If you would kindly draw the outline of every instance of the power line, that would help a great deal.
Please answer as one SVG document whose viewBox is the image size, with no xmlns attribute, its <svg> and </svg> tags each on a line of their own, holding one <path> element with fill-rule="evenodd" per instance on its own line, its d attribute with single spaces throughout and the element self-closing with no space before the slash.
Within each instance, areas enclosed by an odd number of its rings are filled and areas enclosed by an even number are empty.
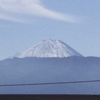
<svg viewBox="0 0 100 100">
<path fill-rule="evenodd" d="M 66 82 L 58 82 L 46 83 L 39 83 L 27 84 L 10 84 L 0 85 L 0 87 L 15 86 L 26 86 L 39 85 L 48 85 L 61 84 L 73 84 L 86 83 L 91 83 L 96 82 L 94 83 L 99 82 L 100 82 L 100 80 L 88 80 L 86 81 L 78 81 Z"/>
</svg>

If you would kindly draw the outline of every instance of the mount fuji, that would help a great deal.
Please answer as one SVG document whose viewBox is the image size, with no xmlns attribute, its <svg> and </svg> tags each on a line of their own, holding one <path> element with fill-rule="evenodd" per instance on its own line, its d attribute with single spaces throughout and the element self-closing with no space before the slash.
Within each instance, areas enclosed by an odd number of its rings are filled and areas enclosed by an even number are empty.
<svg viewBox="0 0 100 100">
<path fill-rule="evenodd" d="M 41 42 L 35 45 L 30 47 L 31 48 L 28 48 L 25 50 L 16 54 L 15 57 L 19 58 L 32 57 L 44 57 L 42 58 L 47 57 L 58 57 L 62 58 L 62 57 L 77 56 L 82 56 L 82 55 L 73 49 L 65 43 L 64 42 L 60 40 L 56 40 L 48 39 L 49 40 L 44 40 Z"/>
<path fill-rule="evenodd" d="M 21 52 L 20 52 L 12 58 L 10 58 L 0 61 L 0 94 L 94 94 L 100 94 L 100 57 L 84 57 L 79 53 L 73 49 L 65 43 L 59 40 L 54 40 L 48 39 L 50 40 L 44 40 L 41 42 Z M 47 84 L 50 83 L 63 83 L 67 82 L 70 83 L 70 84 Z M 86 81 L 85 83 L 73 83 L 76 82 L 76 81 L 80 82 L 81 81 Z M 48 83 L 44 85 L 38 85 L 41 83 Z M 89 82 L 92 80 L 96 80 L 96 82 Z M 26 86 L 25 86 L 22 84 L 31 84 Z M 31 85 L 33 84 L 39 84 L 37 85 Z M 11 86 L 6 86 L 8 85 L 13 85 Z M 69 82 L 71 82 L 74 84 L 72 84 Z M 17 86 L 14 85 L 17 84 Z"/>
</svg>

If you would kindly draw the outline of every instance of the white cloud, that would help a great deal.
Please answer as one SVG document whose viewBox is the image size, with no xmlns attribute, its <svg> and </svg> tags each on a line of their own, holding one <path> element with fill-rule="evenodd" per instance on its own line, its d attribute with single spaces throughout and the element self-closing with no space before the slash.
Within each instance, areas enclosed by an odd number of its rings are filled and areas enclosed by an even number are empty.
<svg viewBox="0 0 100 100">
<path fill-rule="evenodd" d="M 71 15 L 62 14 L 57 12 L 55 12 L 45 8 L 42 4 L 40 0 L 0 0 L 0 18 L 3 19 L 15 21 L 20 21 L 22 20 L 18 17 L 16 16 L 22 14 L 26 15 L 39 16 L 50 18 L 54 19 L 59 20 L 70 22 L 77 22 L 75 17 Z"/>
</svg>

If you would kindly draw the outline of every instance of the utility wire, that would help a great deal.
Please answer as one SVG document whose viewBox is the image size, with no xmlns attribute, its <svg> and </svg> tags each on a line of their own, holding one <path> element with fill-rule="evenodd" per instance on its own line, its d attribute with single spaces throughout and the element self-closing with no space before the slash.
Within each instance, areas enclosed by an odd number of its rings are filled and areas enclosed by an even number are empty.
<svg viewBox="0 0 100 100">
<path fill-rule="evenodd" d="M 73 84 L 86 83 L 91 83 L 96 82 L 94 83 L 99 82 L 100 82 L 100 80 L 88 80 L 86 81 L 78 81 L 66 82 L 59 82 L 47 83 L 39 83 L 27 84 L 10 84 L 0 85 L 0 87 L 15 86 L 29 86 L 42 85 L 48 85 L 61 84 Z"/>
</svg>

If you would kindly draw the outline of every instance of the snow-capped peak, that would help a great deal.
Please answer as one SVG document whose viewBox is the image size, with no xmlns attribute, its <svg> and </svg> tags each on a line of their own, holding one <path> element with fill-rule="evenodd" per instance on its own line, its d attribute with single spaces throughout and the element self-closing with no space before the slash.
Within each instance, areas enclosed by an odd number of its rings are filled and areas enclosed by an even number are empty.
<svg viewBox="0 0 100 100">
<path fill-rule="evenodd" d="M 61 57 L 76 56 L 82 56 L 82 55 L 73 49 L 65 43 L 64 42 L 60 40 L 56 40 L 48 39 L 49 40 L 44 40 L 41 42 L 35 45 L 30 47 L 31 48 L 27 48 L 27 49 L 23 51 L 18 53 L 15 57 L 21 58 L 30 57 Z"/>
</svg>

